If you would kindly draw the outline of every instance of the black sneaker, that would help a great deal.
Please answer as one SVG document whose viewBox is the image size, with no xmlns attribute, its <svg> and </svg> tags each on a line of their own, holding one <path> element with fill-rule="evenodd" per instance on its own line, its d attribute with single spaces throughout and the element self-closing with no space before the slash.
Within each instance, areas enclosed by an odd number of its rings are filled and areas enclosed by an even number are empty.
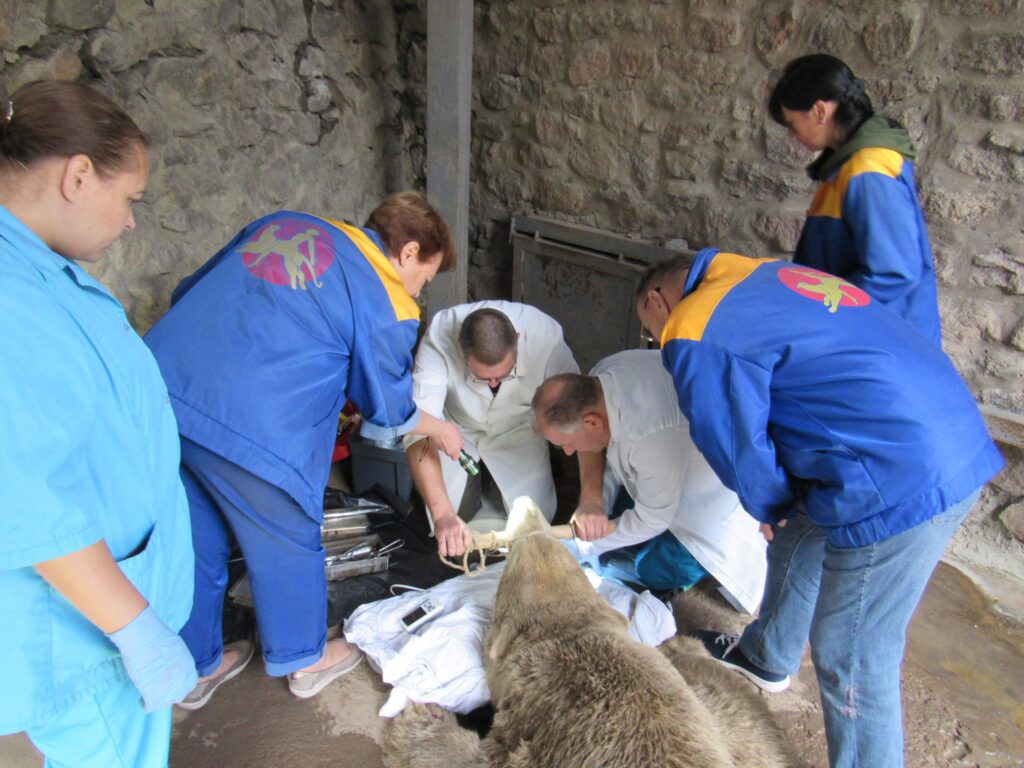
<svg viewBox="0 0 1024 768">
<path fill-rule="evenodd" d="M 740 636 L 720 633 L 710 630 L 699 630 L 693 633 L 696 638 L 700 640 L 713 658 L 724 666 L 740 673 L 760 688 L 770 693 L 777 693 L 786 690 L 790 684 L 790 676 L 768 672 L 750 662 L 738 647 Z"/>
</svg>

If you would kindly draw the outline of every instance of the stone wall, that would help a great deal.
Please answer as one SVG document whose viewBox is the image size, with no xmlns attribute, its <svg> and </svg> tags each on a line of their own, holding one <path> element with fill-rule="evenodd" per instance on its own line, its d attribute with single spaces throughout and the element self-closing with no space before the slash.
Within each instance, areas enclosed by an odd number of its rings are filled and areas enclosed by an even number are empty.
<svg viewBox="0 0 1024 768">
<path fill-rule="evenodd" d="M 473 191 L 476 246 L 470 291 L 476 297 L 511 294 L 510 256 L 502 226 L 487 214 L 495 209 L 551 217 L 657 241 L 685 238 L 692 247 L 712 246 L 758 255 L 786 257 L 793 251 L 813 188 L 802 167 L 813 158 L 768 117 L 764 102 L 783 65 L 800 54 L 821 51 L 840 56 L 865 80 L 877 110 L 903 121 L 919 147 L 918 178 L 936 257 L 946 347 L 981 403 L 1024 417 L 1024 34 L 1024 11 L 1020 0 L 936 0 L 919 2 L 760 0 L 676 0 L 672 2 L 569 2 L 565 0 L 477 1 L 474 63 Z M 964 559 L 1023 578 L 1021 451 L 1006 449 L 1012 467 L 993 483 L 956 549 Z"/>
<path fill-rule="evenodd" d="M 493 211 L 537 214 L 661 242 L 677 238 L 762 255 L 787 255 L 793 248 L 813 188 L 801 169 L 811 158 L 767 118 L 763 101 L 782 66 L 794 56 L 819 49 L 839 55 L 866 79 L 877 108 L 905 122 L 921 149 L 918 172 L 938 265 L 946 347 L 982 403 L 1024 415 L 1024 11 L 1021 0 L 934 0 L 927 2 L 748 0 L 647 2 L 542 0 L 477 0 L 474 76 L 471 297 L 510 296 L 512 268 L 506 228 Z M 93 81 L 114 96 L 154 138 L 151 185 L 135 231 L 122 239 L 97 269 L 143 332 L 165 310 L 172 288 L 252 218 L 283 206 L 360 221 L 384 193 L 423 183 L 426 57 L 425 0 L 0 0 L 0 93 L 36 77 L 52 76 Z M 1024 451 L 1006 450 L 1012 466 L 993 483 L 954 551 L 965 560 L 1024 580 Z"/>
<path fill-rule="evenodd" d="M 355 0 L 78 0 L 0 0 L 0 92 L 40 77 L 78 78 L 99 85 L 117 100 L 153 138 L 152 169 L 146 202 L 137 209 L 138 229 L 120 240 L 93 272 L 113 289 L 140 330 L 146 329 L 165 311 L 172 288 L 254 217 L 286 207 L 361 222 L 383 195 L 412 183 L 405 127 L 400 117 L 403 77 L 396 52 L 398 11 L 389 3 L 366 3 Z"/>
</svg>

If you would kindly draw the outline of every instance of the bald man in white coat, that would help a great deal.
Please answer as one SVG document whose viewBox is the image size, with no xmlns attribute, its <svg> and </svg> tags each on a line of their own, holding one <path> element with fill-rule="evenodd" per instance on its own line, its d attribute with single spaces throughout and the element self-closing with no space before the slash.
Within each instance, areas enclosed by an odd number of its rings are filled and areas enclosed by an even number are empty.
<svg viewBox="0 0 1024 768">
<path fill-rule="evenodd" d="M 606 453 L 603 505 L 579 508 L 572 520 L 583 538 L 595 539 L 581 544 L 581 554 L 588 557 L 649 541 L 668 531 L 725 590 L 737 606 L 752 614 L 761 601 L 766 569 L 766 544 L 755 521 L 742 509 L 735 494 L 723 485 L 690 438 L 688 423 L 679 408 L 672 379 L 663 366 L 658 351 L 633 350 L 617 353 L 599 362 L 591 372 L 600 387 L 589 386 L 584 377 L 558 377 L 544 384 L 533 402 L 536 425 L 545 438 L 568 454 L 585 451 Z M 607 514 L 619 488 L 623 486 L 635 503 L 619 517 L 615 531 L 607 535 Z M 588 386 L 596 395 L 596 401 L 586 405 Z"/>
<path fill-rule="evenodd" d="M 536 389 L 546 378 L 559 373 L 580 371 L 556 321 L 534 307 L 514 302 L 492 300 L 454 306 L 435 314 L 417 352 L 413 377 L 415 403 L 426 413 L 455 422 L 462 434 L 466 453 L 484 463 L 501 494 L 506 514 L 513 500 L 520 495 L 530 496 L 550 521 L 555 511 L 556 499 L 548 445 L 533 429 L 530 403 Z M 472 538 L 457 514 L 467 485 L 467 472 L 428 443 L 410 437 L 405 443 L 412 477 L 426 504 L 441 555 L 459 555 Z M 473 333 L 463 333 L 463 324 L 473 314 Z M 492 522 L 488 527 L 499 528 L 505 524 Z"/>
</svg>

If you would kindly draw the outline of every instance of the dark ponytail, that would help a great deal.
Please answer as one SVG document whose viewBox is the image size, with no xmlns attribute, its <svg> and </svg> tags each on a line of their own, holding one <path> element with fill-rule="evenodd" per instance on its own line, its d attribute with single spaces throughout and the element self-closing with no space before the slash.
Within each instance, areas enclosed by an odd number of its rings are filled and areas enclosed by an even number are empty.
<svg viewBox="0 0 1024 768">
<path fill-rule="evenodd" d="M 69 157 L 79 154 L 88 156 L 99 174 L 108 176 L 131 167 L 135 162 L 137 148 L 149 146 L 149 138 L 120 107 L 99 91 L 82 83 L 54 80 L 39 80 L 22 86 L 0 105 L 0 168 L 16 165 L 27 167 L 37 161 L 52 157 Z"/>
<path fill-rule="evenodd" d="M 817 100 L 838 102 L 834 120 L 845 138 L 849 137 L 863 122 L 874 114 L 871 101 L 866 92 L 864 81 L 856 77 L 844 62 L 828 54 L 812 54 L 795 59 L 788 64 L 770 96 L 768 107 L 773 120 L 783 126 L 788 127 L 782 112 L 782 107 L 794 111 L 808 111 Z"/>
</svg>

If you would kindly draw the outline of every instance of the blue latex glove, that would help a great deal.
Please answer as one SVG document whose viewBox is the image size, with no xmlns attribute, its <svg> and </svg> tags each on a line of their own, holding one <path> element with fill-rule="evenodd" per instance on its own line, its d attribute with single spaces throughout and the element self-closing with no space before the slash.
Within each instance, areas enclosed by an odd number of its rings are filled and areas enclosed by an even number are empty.
<svg viewBox="0 0 1024 768">
<path fill-rule="evenodd" d="M 183 640 L 165 625 L 152 608 L 148 606 L 126 626 L 108 636 L 121 652 L 122 660 L 129 677 L 141 693 L 143 709 L 148 713 L 165 708 L 183 699 L 195 686 L 198 678 L 194 660 Z"/>
</svg>

